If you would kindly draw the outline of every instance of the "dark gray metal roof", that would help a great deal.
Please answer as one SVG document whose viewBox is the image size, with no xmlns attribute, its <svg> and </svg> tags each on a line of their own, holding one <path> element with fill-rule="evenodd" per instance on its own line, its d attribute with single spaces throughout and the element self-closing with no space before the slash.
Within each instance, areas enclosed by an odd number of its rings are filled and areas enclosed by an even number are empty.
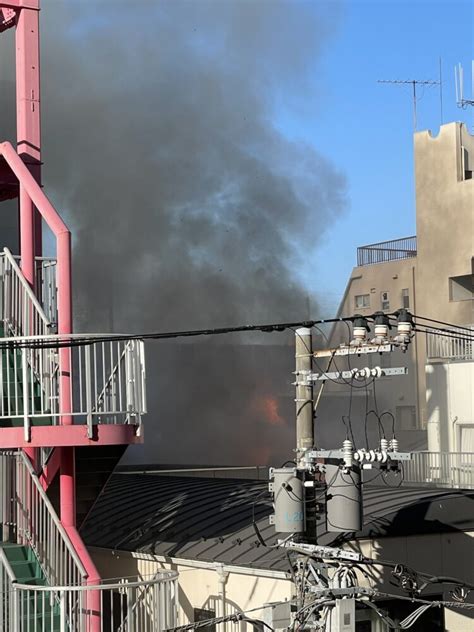
<svg viewBox="0 0 474 632">
<path fill-rule="evenodd" d="M 274 528 L 268 524 L 268 516 L 272 511 L 265 482 L 239 479 L 196 478 L 145 474 L 114 474 L 96 503 L 82 530 L 82 535 L 88 545 L 113 549 L 145 552 L 165 556 L 276 570 L 287 570 L 287 563 L 283 552 L 261 546 L 252 525 L 254 515 L 264 540 L 269 544 L 275 543 Z M 385 487 L 366 487 L 364 491 L 364 530 L 357 534 L 329 534 L 321 525 L 317 532 L 321 544 L 338 543 L 355 538 L 410 535 L 474 529 L 474 491 Z"/>
</svg>

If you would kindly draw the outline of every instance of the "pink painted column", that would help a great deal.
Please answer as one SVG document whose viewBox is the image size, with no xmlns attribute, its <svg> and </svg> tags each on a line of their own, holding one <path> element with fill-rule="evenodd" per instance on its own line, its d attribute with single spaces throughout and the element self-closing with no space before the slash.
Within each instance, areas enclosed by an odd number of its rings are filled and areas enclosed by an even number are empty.
<svg viewBox="0 0 474 632">
<path fill-rule="evenodd" d="M 39 13 L 37 9 L 21 8 L 17 13 L 15 40 L 16 56 L 17 151 L 37 182 L 40 182 L 40 168 L 41 158 L 40 147 L 41 141 L 40 118 L 39 29 Z M 19 216 L 21 267 L 23 274 L 34 290 L 35 283 L 35 239 L 41 244 L 41 234 L 35 235 L 35 224 L 39 215 L 35 209 L 32 201 L 25 189 L 20 182 L 19 201 Z M 36 449 L 24 449 L 35 467 L 36 461 Z M 37 251 L 36 254 L 40 255 L 42 251 Z"/>
<path fill-rule="evenodd" d="M 40 115 L 40 62 L 39 39 L 39 5 L 37 9 L 27 8 L 20 8 L 17 14 L 16 31 L 15 35 L 16 57 L 17 146 L 17 151 L 37 182 L 41 182 L 41 138 Z M 34 280 L 35 224 L 38 224 L 39 213 L 35 209 L 32 201 L 20 183 L 20 232 L 22 256 L 27 257 L 25 271 L 30 276 L 29 266 L 33 263 L 33 282 Z M 41 245 L 41 234 L 35 237 Z"/>
</svg>

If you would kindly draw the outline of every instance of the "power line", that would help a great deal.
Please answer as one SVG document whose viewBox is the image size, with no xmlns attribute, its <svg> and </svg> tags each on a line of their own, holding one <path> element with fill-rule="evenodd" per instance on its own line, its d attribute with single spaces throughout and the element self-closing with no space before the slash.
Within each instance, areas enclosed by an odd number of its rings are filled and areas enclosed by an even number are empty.
<svg viewBox="0 0 474 632">
<path fill-rule="evenodd" d="M 96 343 L 141 340 L 163 340 L 181 338 L 222 335 L 227 334 L 252 332 L 269 333 L 282 332 L 286 330 L 293 330 L 299 327 L 315 328 L 319 325 L 335 323 L 349 323 L 354 321 L 355 316 L 345 317 L 329 318 L 314 320 L 304 320 L 293 322 L 263 324 L 193 330 L 184 330 L 165 332 L 145 332 L 134 334 L 53 334 L 47 336 L 21 336 L 9 338 L 4 338 L 0 345 L 0 349 L 58 349 L 68 347 L 84 346 Z M 474 340 L 474 330 L 464 327 L 459 327 L 454 324 L 418 316 L 414 314 L 412 318 L 426 320 L 453 328 L 447 329 L 420 324 L 415 324 L 414 329 L 426 334 L 437 334 L 462 340 Z M 385 315 L 392 320 L 396 320 L 397 312 Z M 372 314 L 365 317 L 369 321 L 374 319 L 378 314 Z M 454 329 L 462 329 L 461 333 L 457 333 Z"/>
</svg>

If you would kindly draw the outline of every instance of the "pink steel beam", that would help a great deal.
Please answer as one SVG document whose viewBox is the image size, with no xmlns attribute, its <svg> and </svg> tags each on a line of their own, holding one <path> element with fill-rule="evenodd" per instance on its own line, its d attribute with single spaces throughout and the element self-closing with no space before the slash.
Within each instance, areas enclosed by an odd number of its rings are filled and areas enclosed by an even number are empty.
<svg viewBox="0 0 474 632">
<path fill-rule="evenodd" d="M 25 8 L 30 9 L 39 10 L 39 0 L 2 0 L 1 5 L 3 7 L 14 9 L 18 9 Z"/>
<path fill-rule="evenodd" d="M 0 145 L 0 153 L 4 158 L 17 178 L 24 193 L 28 196 L 56 237 L 57 249 L 58 319 L 58 333 L 63 334 L 72 333 L 71 257 L 71 239 L 70 232 L 25 164 L 9 142 L 5 142 Z M 75 496 L 73 448 L 65 448 L 61 452 L 60 497 L 61 520 L 66 525 L 75 525 Z M 62 368 L 60 376 L 60 411 L 68 412 L 72 410 L 71 384 L 71 356 L 69 348 L 60 349 L 60 364 Z M 72 425 L 72 417 L 68 415 L 63 415 L 60 422 L 64 425 Z"/>
<path fill-rule="evenodd" d="M 40 132 L 40 86 L 39 63 L 39 7 L 27 8 L 22 2 L 16 10 L 5 7 L 0 10 L 0 16 L 4 19 L 0 24 L 0 31 L 15 25 L 16 63 L 16 96 L 17 146 L 19 154 L 38 182 L 40 182 L 40 164 L 41 159 L 40 148 L 41 137 Z M 28 283 L 34 288 L 35 278 L 35 255 L 42 255 L 41 217 L 34 207 L 23 186 L 19 186 L 19 215 L 21 268 Z M 36 462 L 36 450 L 28 448 L 25 450 L 34 466 Z"/>
<path fill-rule="evenodd" d="M 40 99 L 39 17 L 39 10 L 21 7 L 17 12 L 15 39 L 16 50 L 17 151 L 35 178 L 39 183 L 41 176 L 40 170 L 41 158 Z M 34 286 L 35 275 L 34 264 L 34 256 L 41 256 L 41 223 L 39 214 L 35 212 L 33 204 L 20 182 L 20 197 L 19 201 L 20 215 L 21 264 L 22 270 L 30 285 Z"/>
<path fill-rule="evenodd" d="M 58 303 L 58 333 L 63 334 L 72 333 L 72 310 L 71 287 L 71 238 L 69 230 L 41 188 L 9 141 L 0 143 L 0 154 L 5 160 L 36 208 L 55 236 L 57 245 Z M 68 409 L 63 407 L 63 411 Z M 67 393 L 62 394 L 66 397 Z"/>
<path fill-rule="evenodd" d="M 140 437 L 136 435 L 136 426 L 129 424 L 97 424 L 94 428 L 94 438 L 89 438 L 86 424 L 75 424 L 71 426 L 31 426 L 31 437 L 29 441 L 25 441 L 23 427 L 11 427 L 1 428 L 0 435 L 0 449 L 9 449 L 31 447 L 65 447 L 142 444 L 143 440 L 143 432 Z"/>
<path fill-rule="evenodd" d="M 71 257 L 71 238 L 69 230 L 25 164 L 9 142 L 0 143 L 0 155 L 4 158 L 28 196 L 56 237 L 57 251 L 58 316 L 58 333 L 63 334 L 72 333 Z M 100 576 L 75 527 L 74 448 L 62 448 L 61 455 L 60 488 L 61 519 L 87 572 L 90 585 L 97 584 L 100 580 Z M 60 380 L 60 411 L 71 411 L 71 374 L 70 351 L 66 349 L 60 349 L 62 369 Z M 88 609 L 90 613 L 90 632 L 99 632 L 101 623 L 99 591 L 92 591 L 87 594 Z M 64 414 L 61 419 L 63 425 L 72 425 L 72 417 Z"/>
</svg>

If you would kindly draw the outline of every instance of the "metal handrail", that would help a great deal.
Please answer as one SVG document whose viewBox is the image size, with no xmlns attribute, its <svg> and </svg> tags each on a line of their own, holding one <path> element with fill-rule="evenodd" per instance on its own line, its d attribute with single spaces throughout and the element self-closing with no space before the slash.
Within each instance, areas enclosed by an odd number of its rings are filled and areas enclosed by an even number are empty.
<svg viewBox="0 0 474 632">
<path fill-rule="evenodd" d="M 124 348 L 110 374 L 107 380 L 102 389 L 96 398 L 96 403 L 94 407 L 94 411 L 98 408 L 99 402 L 104 399 L 106 393 L 119 369 L 127 350 L 128 345 L 124 347 Z"/>
<path fill-rule="evenodd" d="M 3 363 L 0 369 L 1 385 L 0 415 L 4 417 L 21 416 L 24 420 L 24 437 L 27 442 L 30 438 L 30 413 L 34 413 L 35 405 L 35 398 L 30 386 L 34 379 L 40 388 L 41 408 L 45 408 L 45 402 L 49 401 L 53 382 L 57 377 L 56 367 L 59 362 L 55 353 L 50 350 L 25 350 L 21 355 L 21 360 L 7 348 L 4 352 L 6 356 L 7 380 L 3 376 Z M 4 324 L 4 335 L 8 341 L 19 336 L 37 335 L 41 336 L 49 334 L 54 326 L 47 316 L 33 290 L 24 276 L 15 258 L 7 247 L 0 256 L 3 281 L 2 295 L 3 297 L 1 318 Z M 17 377 L 20 373 L 23 390 L 20 398 Z M 10 384 L 9 373 L 13 364 L 14 383 Z M 17 404 L 21 398 L 21 405 Z"/>
<path fill-rule="evenodd" d="M 26 468 L 42 502 L 46 508 L 54 524 L 62 538 L 68 551 L 84 581 L 87 579 L 88 574 L 79 557 L 69 537 L 59 519 L 52 505 L 37 476 L 29 459 L 23 451 L 17 452 L 17 458 L 21 459 L 22 463 Z"/>
<path fill-rule="evenodd" d="M 41 629 L 45 629 L 44 625 L 57 621 L 61 630 L 72 632 L 89 632 L 94 629 L 102 629 L 106 617 L 110 621 L 111 629 L 123 632 L 140 632 L 144 630 L 152 630 L 158 632 L 174 628 L 177 624 L 177 585 L 178 573 L 174 571 L 164 571 L 149 580 L 125 581 L 84 586 L 71 586 L 65 585 L 43 586 L 18 583 L 9 586 L 12 597 L 4 620 L 9 632 L 30 632 L 29 619 L 38 622 Z M 91 595 L 95 595 L 95 601 L 98 611 L 91 606 Z M 97 612 L 101 613 L 97 621 Z"/>
<path fill-rule="evenodd" d="M 34 306 L 37 313 L 48 329 L 51 324 L 46 315 L 40 303 L 34 293 L 31 287 L 26 280 L 10 250 L 5 246 L 3 253 L 17 276 L 20 283 L 28 298 Z"/>
<path fill-rule="evenodd" d="M 111 590 L 122 589 L 125 587 L 133 588 L 148 587 L 155 584 L 172 583 L 179 577 L 178 571 L 169 570 L 171 571 L 160 571 L 159 575 L 163 575 L 163 577 L 153 576 L 150 580 L 126 581 L 122 581 L 109 584 L 105 578 L 102 583 L 93 585 L 73 586 L 66 585 L 48 586 L 35 585 L 16 583 L 17 587 L 21 590 L 30 590 L 36 592 L 56 592 L 60 591 L 73 592 L 86 592 L 94 590 Z"/>
</svg>

